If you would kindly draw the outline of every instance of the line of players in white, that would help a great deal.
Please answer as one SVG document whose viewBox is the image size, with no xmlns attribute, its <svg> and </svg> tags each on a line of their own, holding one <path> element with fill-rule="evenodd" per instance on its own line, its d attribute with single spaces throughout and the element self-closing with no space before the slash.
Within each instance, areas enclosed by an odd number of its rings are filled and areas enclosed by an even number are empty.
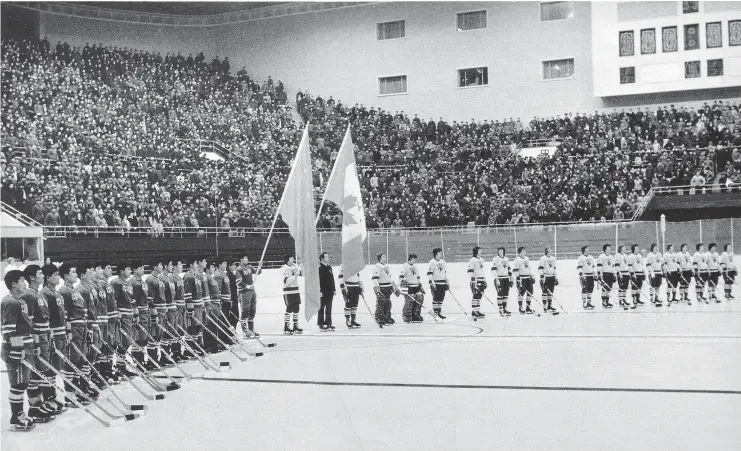
<svg viewBox="0 0 741 451">
<path fill-rule="evenodd" d="M 659 253 L 657 244 L 651 244 L 648 252 L 636 244 L 631 246 L 619 245 L 615 254 L 609 244 L 602 246 L 603 253 L 596 258 L 589 254 L 589 246 L 582 247 L 577 262 L 583 309 L 594 309 L 591 300 L 596 287 L 600 289 L 603 308 L 612 308 L 611 298 L 616 295 L 620 307 L 627 309 L 645 304 L 644 299 L 656 306 L 681 302 L 690 304 L 689 291 L 693 280 L 697 301 L 721 303 L 717 290 L 722 279 L 725 300 L 732 300 L 732 288 L 737 274 L 731 245 L 726 244 L 719 255 L 715 242 L 706 247 L 700 242 L 691 255 L 686 244 L 681 244 L 679 253 L 674 251 L 674 245 L 668 245 L 665 254 Z M 397 282 L 393 280 L 385 254 L 379 254 L 373 270 L 372 282 L 377 301 L 375 318 L 380 326 L 393 324 L 390 314 L 390 294 L 404 295 L 403 318 L 405 322 L 421 322 L 425 292 L 421 276 L 415 265 L 418 256 L 412 253 L 402 267 Z M 510 316 L 507 306 L 510 288 L 516 286 L 519 314 L 532 314 L 533 289 L 536 273 L 524 247 L 519 247 L 515 258 L 511 263 L 504 247 L 499 247 L 490 268 L 497 294 L 497 303 L 500 316 Z M 433 298 L 432 314 L 441 319 L 445 319 L 441 312 L 443 302 L 450 287 L 446 263 L 442 258 L 442 249 L 435 248 L 427 272 L 428 282 Z M 556 259 L 551 253 L 550 247 L 546 247 L 536 266 L 542 295 L 539 303 L 545 313 L 558 312 L 553 306 L 555 288 L 559 283 L 556 274 Z M 472 294 L 471 305 L 473 318 L 486 317 L 480 310 L 481 301 L 488 286 L 485 265 L 480 246 L 475 246 L 467 270 Z M 666 300 L 661 299 L 660 290 L 666 280 Z M 643 292 L 644 282 L 649 284 L 648 298 Z M 351 279 L 359 280 L 357 273 Z M 632 305 L 627 299 L 630 292 Z"/>
</svg>

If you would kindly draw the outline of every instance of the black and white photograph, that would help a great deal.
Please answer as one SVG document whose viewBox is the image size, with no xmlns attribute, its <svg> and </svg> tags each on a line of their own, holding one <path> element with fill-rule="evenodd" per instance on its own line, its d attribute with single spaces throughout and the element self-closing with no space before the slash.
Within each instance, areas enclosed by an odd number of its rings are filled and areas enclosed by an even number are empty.
<svg viewBox="0 0 741 451">
<path fill-rule="evenodd" d="M 604 451 L 741 451 L 741 282 L 738 276 L 741 242 L 741 1 L 303 1 L 71 1 L 1 1 L 0 180 L 0 451 L 247 451 Z"/>
</svg>

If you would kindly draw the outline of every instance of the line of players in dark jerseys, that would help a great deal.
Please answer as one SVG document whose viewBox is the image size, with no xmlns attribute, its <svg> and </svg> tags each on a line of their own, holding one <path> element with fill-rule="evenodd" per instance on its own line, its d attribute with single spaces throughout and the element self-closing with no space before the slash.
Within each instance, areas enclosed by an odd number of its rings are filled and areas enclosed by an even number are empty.
<svg viewBox="0 0 741 451">
<path fill-rule="evenodd" d="M 68 409 L 88 405 L 106 385 L 156 369 L 224 350 L 220 342 L 230 346 L 233 342 L 217 324 L 235 326 L 240 320 L 245 338 L 258 337 L 253 325 L 255 310 L 254 277 L 260 272 L 249 265 L 247 256 L 237 263 L 224 260 L 193 259 L 187 272 L 183 272 L 183 261 L 157 260 L 149 262 L 150 272 L 146 277 L 144 262 L 118 262 L 115 275 L 110 262 L 54 265 L 28 265 L 23 271 L 13 270 L 7 272 L 4 281 L 9 292 L 0 305 L 3 344 L 1 357 L 8 369 L 12 430 L 29 431 L 38 423 L 49 422 Z M 60 394 L 55 387 L 57 375 L 65 382 Z M 24 412 L 24 392 L 28 399 L 28 413 Z"/>
</svg>

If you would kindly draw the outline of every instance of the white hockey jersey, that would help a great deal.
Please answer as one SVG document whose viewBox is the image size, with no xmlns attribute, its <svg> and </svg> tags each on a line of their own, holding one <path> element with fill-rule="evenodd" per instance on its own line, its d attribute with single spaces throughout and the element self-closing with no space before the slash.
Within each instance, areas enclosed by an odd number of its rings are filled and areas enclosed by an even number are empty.
<svg viewBox="0 0 741 451">
<path fill-rule="evenodd" d="M 292 294 L 299 293 L 299 286 L 298 277 L 302 275 L 301 268 L 295 264 L 290 265 L 283 265 L 281 269 L 283 278 L 283 294 Z"/>
<path fill-rule="evenodd" d="M 428 270 L 427 275 L 429 280 L 433 282 L 437 285 L 442 285 L 449 284 L 447 273 L 447 268 L 446 263 L 443 259 L 439 259 L 441 260 L 431 259 L 428 265 Z"/>
<path fill-rule="evenodd" d="M 615 258 L 613 255 L 609 255 L 602 253 L 597 260 L 597 271 L 599 276 L 604 273 L 615 274 L 616 270 L 615 265 Z"/>
<path fill-rule="evenodd" d="M 532 277 L 531 266 L 528 256 L 522 257 L 518 255 L 514 260 L 513 269 L 513 274 L 517 277 Z"/>
<path fill-rule="evenodd" d="M 538 268 L 542 275 L 548 277 L 555 276 L 556 270 L 556 261 L 555 257 L 548 255 L 543 255 L 540 259 Z"/>
<path fill-rule="evenodd" d="M 733 252 L 724 251 L 721 256 L 721 268 L 725 271 L 735 271 L 736 269 Z"/>
<path fill-rule="evenodd" d="M 491 270 L 494 273 L 495 277 L 502 278 L 508 278 L 512 276 L 512 271 L 508 257 L 495 256 L 492 261 L 492 265 Z"/>
<path fill-rule="evenodd" d="M 373 268 L 372 279 L 374 286 L 385 287 L 392 287 L 392 282 L 391 275 L 389 265 L 378 262 Z"/>
<path fill-rule="evenodd" d="M 481 281 L 485 281 L 484 260 L 479 257 L 472 257 L 469 262 L 467 273 L 472 280 Z"/>
<path fill-rule="evenodd" d="M 705 253 L 698 252 L 694 254 L 692 259 L 693 263 L 695 269 L 701 272 L 708 272 L 708 264 Z"/>
<path fill-rule="evenodd" d="M 401 271 L 399 276 L 400 282 L 406 282 L 408 286 L 412 287 L 416 287 L 420 285 L 421 279 L 417 269 L 415 265 L 408 262 L 405 262 L 402 266 Z"/>
<path fill-rule="evenodd" d="M 590 255 L 585 255 L 583 254 L 578 257 L 577 262 L 577 270 L 580 277 L 585 276 L 593 276 L 595 271 L 596 263 L 595 259 Z"/>
</svg>

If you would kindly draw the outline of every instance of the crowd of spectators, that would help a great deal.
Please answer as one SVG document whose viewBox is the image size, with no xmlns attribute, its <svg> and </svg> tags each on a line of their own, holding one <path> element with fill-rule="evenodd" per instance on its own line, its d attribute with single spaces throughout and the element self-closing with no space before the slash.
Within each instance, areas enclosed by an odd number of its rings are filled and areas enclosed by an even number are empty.
<svg viewBox="0 0 741 451">
<path fill-rule="evenodd" d="M 61 43 L 2 40 L 2 72 L 3 200 L 47 226 L 111 226 L 122 230 L 144 226 L 157 235 L 169 227 L 270 227 L 303 126 L 294 121 L 283 84 L 269 78 L 260 84 L 250 78 L 245 68 L 232 75 L 228 58 L 207 62 L 204 55 L 161 54 L 100 45 L 77 48 Z M 642 198 L 652 186 L 741 182 L 741 119 L 738 102 L 714 102 L 695 109 L 669 107 L 541 118 L 451 122 L 419 119 L 402 111 L 390 112 L 298 92 L 295 104 L 303 122 L 309 122 L 317 198 L 329 175 L 348 123 L 352 125 L 368 227 L 420 227 L 630 218 Z M 197 140 L 213 140 L 229 153 L 223 162 L 201 157 Z M 533 140 L 552 143 L 551 150 L 532 158 L 519 153 Z M 328 229 L 341 225 L 337 208 L 326 207 L 319 225 Z"/>
</svg>

